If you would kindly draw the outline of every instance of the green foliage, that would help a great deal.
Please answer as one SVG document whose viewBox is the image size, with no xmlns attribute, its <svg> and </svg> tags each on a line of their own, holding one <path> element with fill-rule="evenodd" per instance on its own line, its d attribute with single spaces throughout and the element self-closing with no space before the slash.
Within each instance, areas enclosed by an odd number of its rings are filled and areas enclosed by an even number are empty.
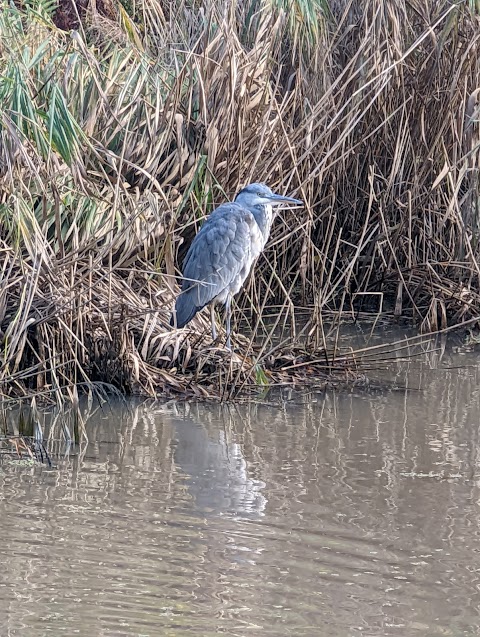
<svg viewBox="0 0 480 637">
<path fill-rule="evenodd" d="M 315 55 L 316 48 L 322 45 L 323 41 L 322 37 L 329 21 L 332 17 L 327 0 L 268 0 L 268 4 L 273 12 L 277 13 L 281 12 L 285 15 L 288 31 L 295 48 L 299 49 L 308 55 Z"/>
<path fill-rule="evenodd" d="M 261 387 L 268 387 L 270 384 L 267 376 L 264 369 L 263 370 L 262 366 L 257 364 L 255 367 L 255 377 L 257 385 Z"/>
</svg>

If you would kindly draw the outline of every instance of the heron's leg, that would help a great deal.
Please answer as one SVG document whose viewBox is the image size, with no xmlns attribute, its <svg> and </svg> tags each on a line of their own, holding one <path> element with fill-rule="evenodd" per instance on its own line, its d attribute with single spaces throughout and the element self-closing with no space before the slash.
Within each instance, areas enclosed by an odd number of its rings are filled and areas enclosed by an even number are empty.
<svg viewBox="0 0 480 637">
<path fill-rule="evenodd" d="M 215 341 L 217 337 L 216 329 L 215 316 L 215 304 L 211 302 L 210 306 L 211 320 L 212 340 Z"/>
<path fill-rule="evenodd" d="M 226 348 L 231 351 L 231 340 L 230 336 L 231 332 L 231 296 L 230 293 L 227 297 L 225 305 L 226 315 Z"/>
</svg>

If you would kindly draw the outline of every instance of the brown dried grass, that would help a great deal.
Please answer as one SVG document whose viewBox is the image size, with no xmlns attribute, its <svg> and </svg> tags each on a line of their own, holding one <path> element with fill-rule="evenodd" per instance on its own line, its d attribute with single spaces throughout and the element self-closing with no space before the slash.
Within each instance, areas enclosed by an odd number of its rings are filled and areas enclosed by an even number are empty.
<svg viewBox="0 0 480 637">
<path fill-rule="evenodd" d="M 87 11 L 79 31 L 70 35 L 54 28 L 46 1 L 16 9 L 3 1 L 0 22 L 1 127 L 0 134 L 0 343 L 0 385 L 7 394 L 54 393 L 58 400 L 75 387 L 105 382 L 130 393 L 231 396 L 241 388 L 287 381 L 281 360 L 327 360 L 326 314 L 360 310 L 366 298 L 391 304 L 393 314 L 415 321 L 425 332 L 464 322 L 480 314 L 479 271 L 479 13 L 471 3 L 368 0 L 364 2 L 295 2 L 295 11 L 285 12 L 281 2 L 208 3 L 202 10 L 179 0 L 169 12 L 160 2 L 137 3 L 135 15 L 116 4 L 117 20 Z M 247 358 L 238 360 L 211 346 L 206 318 L 201 314 L 183 331 L 170 331 L 168 323 L 180 263 L 187 245 L 206 213 L 254 179 L 306 200 L 305 212 L 287 214 L 274 228 L 273 237 L 237 305 L 236 318 L 249 321 L 248 338 L 240 341 Z M 292 338 L 279 344 L 274 339 L 279 327 L 289 326 Z M 310 311 L 300 333 L 296 332 L 299 307 Z M 331 364 L 311 367 L 322 378 L 336 369 Z M 339 374 L 357 367 L 351 360 L 339 363 Z M 273 325 L 264 323 L 268 308 L 275 308 Z M 261 346 L 253 345 L 261 332 Z"/>
</svg>

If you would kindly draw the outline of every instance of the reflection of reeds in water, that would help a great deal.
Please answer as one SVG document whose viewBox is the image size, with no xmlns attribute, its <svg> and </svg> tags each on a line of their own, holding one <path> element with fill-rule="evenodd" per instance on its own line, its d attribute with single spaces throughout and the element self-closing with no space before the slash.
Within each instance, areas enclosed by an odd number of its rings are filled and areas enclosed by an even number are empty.
<svg viewBox="0 0 480 637">
<path fill-rule="evenodd" d="M 118 606 L 131 631 L 142 634 L 172 631 L 172 624 L 203 635 L 215 632 L 318 634 L 319 617 L 335 621 L 329 634 L 349 634 L 351 625 L 367 627 L 372 634 L 384 635 L 406 615 L 400 634 L 434 634 L 441 622 L 436 603 L 462 608 L 460 632 L 478 622 L 475 604 L 463 608 L 462 600 L 475 598 L 478 577 L 472 566 L 472 549 L 478 541 L 478 487 L 471 478 L 478 469 L 479 368 L 433 372 L 414 361 L 399 361 L 397 373 L 405 386 L 424 387 L 424 392 L 288 394 L 282 402 L 227 405 L 188 403 L 125 405 L 82 413 L 90 440 L 86 453 L 60 465 L 58 471 L 24 474 L 0 472 L 8 515 L 1 530 L 5 549 L 4 577 L 20 594 L 28 580 L 32 596 L 9 608 L 10 626 L 31 625 L 39 617 L 59 625 L 58 608 L 62 609 L 64 633 L 72 633 L 78 624 L 78 599 L 82 599 L 82 624 L 89 633 L 118 632 Z M 231 476 L 235 458 L 207 452 L 210 446 L 225 446 L 243 457 L 243 470 Z M 198 429 L 209 461 L 206 465 L 204 448 L 191 446 L 190 430 Z M 253 508 L 252 483 L 265 497 L 257 514 Z M 446 350 L 443 363 L 449 368 L 459 362 Z M 241 479 L 249 493 L 237 488 Z"/>
<path fill-rule="evenodd" d="M 46 410 L 37 408 L 35 398 L 27 404 L 16 405 L 11 408 L 3 407 L 0 411 L 0 456 L 4 459 L 29 460 L 52 466 L 52 460 L 64 459 L 81 451 L 86 439 L 85 426 L 85 420 L 89 419 L 94 410 L 90 406 L 80 409 L 78 405 Z"/>
<path fill-rule="evenodd" d="M 394 389 L 377 391 L 366 388 L 344 393 L 287 392 L 272 402 L 260 401 L 231 405 L 204 403 L 154 403 L 105 405 L 102 409 L 81 403 L 79 413 L 90 441 L 62 460 L 51 443 L 60 438 L 57 420 L 55 439 L 49 436 L 53 418 L 40 414 L 39 420 L 45 433 L 45 445 L 53 462 L 60 468 L 58 479 L 62 484 L 79 484 L 96 498 L 99 493 L 104 500 L 124 494 L 135 484 L 136 508 L 152 516 L 152 501 L 164 503 L 154 510 L 160 520 L 166 515 L 163 507 L 177 507 L 187 519 L 193 506 L 202 507 L 207 511 L 227 511 L 245 517 L 255 516 L 284 527 L 299 525 L 314 502 L 320 511 L 333 511 L 350 519 L 349 529 L 366 532 L 371 506 L 393 534 L 401 527 L 410 498 L 417 497 L 431 517 L 422 521 L 426 532 L 434 535 L 447 524 L 455 524 L 449 513 L 457 505 L 458 491 L 468 490 L 473 503 L 480 473 L 477 449 L 478 367 L 459 370 L 449 348 L 443 354 L 443 369 L 430 369 L 432 361 L 406 359 L 400 354 L 385 383 Z M 430 482 L 441 485 L 442 499 L 429 501 Z M 69 486 L 63 497 L 76 501 L 78 488 Z M 472 507 L 466 506 L 462 519 L 475 519 Z M 365 508 L 360 508 L 356 490 L 364 492 Z M 327 531 L 335 521 L 328 513 Z"/>
<path fill-rule="evenodd" d="M 2 425 L 1 430 L 4 434 L 35 436 L 40 439 L 53 440 L 64 439 L 75 444 L 90 437 L 92 423 L 101 423 L 103 418 L 108 421 L 112 414 L 120 414 L 120 429 L 127 427 L 129 441 L 138 429 L 155 439 L 158 433 L 155 429 L 155 414 L 163 413 L 180 417 L 188 416 L 201 421 L 208 428 L 210 422 L 224 421 L 226 439 L 230 438 L 238 427 L 237 419 L 244 423 L 240 410 L 247 410 L 249 422 L 253 425 L 263 411 L 271 406 L 276 412 L 279 402 L 292 400 L 307 404 L 312 391 L 312 386 L 298 386 L 285 384 L 282 388 L 282 393 L 274 392 L 269 402 L 268 397 L 251 402 L 242 402 L 237 406 L 188 403 L 175 407 L 176 402 L 167 403 L 163 410 L 156 402 L 137 405 L 122 401 L 83 399 L 74 408 L 70 406 L 62 408 L 37 409 L 35 398 L 23 409 L 3 410 L 1 418 Z M 350 332 L 345 339 L 344 350 L 348 341 L 352 343 L 352 361 L 358 360 L 356 370 L 367 369 L 372 376 L 363 383 L 356 382 L 359 391 L 380 397 L 385 394 L 381 401 L 387 403 L 392 392 L 422 391 L 424 384 L 422 377 L 426 370 L 436 370 L 443 375 L 442 366 L 448 366 L 450 348 L 446 349 L 446 338 L 429 338 L 420 336 L 397 340 L 390 337 L 387 342 L 378 344 L 374 342 L 361 348 L 361 343 L 365 341 L 365 336 Z M 331 354 L 337 356 L 341 364 L 349 359 L 341 351 Z M 418 370 L 418 380 L 412 385 L 412 370 Z M 458 350 L 468 353 L 468 349 L 462 345 Z M 149 412 L 150 403 L 153 407 Z"/>
<path fill-rule="evenodd" d="M 282 2 L 209 3 L 202 10 L 178 0 L 167 9 L 150 2 L 111 4 L 107 16 L 81 9 L 82 29 L 66 2 L 54 16 L 55 6 L 45 1 L 18 6 L 1 2 L 0 38 L 9 45 L 1 49 L 0 239 L 0 382 L 9 395 L 53 394 L 59 403 L 75 385 L 87 389 L 97 382 L 131 393 L 153 395 L 161 391 L 206 396 L 230 394 L 233 385 L 255 385 L 278 380 L 266 366 L 270 357 L 289 353 L 291 341 L 281 351 L 266 338 L 259 352 L 252 344 L 270 306 L 276 309 L 270 337 L 283 325 L 289 325 L 294 335 L 296 309 L 308 305 L 308 349 L 325 347 L 323 311 L 357 311 L 370 296 L 378 308 L 384 297 L 395 298 L 394 314 L 419 321 L 426 331 L 460 321 L 480 311 L 478 287 L 478 87 L 480 83 L 478 13 L 473 3 L 425 3 L 419 8 L 401 0 L 385 11 L 383 0 L 369 0 L 344 7 L 342 2 L 297 2 L 287 12 Z M 237 314 L 249 321 L 248 340 L 237 339 L 237 348 L 247 355 L 240 370 L 221 349 L 212 351 L 206 318 L 198 315 L 187 330 L 171 331 L 168 325 L 179 262 L 205 214 L 251 180 L 263 180 L 278 191 L 296 194 L 307 202 L 305 213 L 290 214 L 276 224 L 271 243 L 238 303 Z M 52 18 L 67 29 L 79 29 L 68 33 L 54 28 Z"/>
<path fill-rule="evenodd" d="M 162 405 L 148 403 L 93 412 L 86 424 L 90 442 L 75 468 L 82 480 L 97 479 L 108 481 L 102 488 L 108 491 L 123 489 L 134 479 L 145 498 L 145 511 L 153 492 L 164 490 L 168 502 L 203 501 L 203 494 L 210 492 L 210 508 L 223 499 L 214 495 L 216 489 L 242 513 L 252 513 L 252 503 L 264 496 L 261 512 L 274 516 L 277 510 L 293 516 L 302 510 L 302 502 L 330 500 L 338 495 L 338 511 L 348 516 L 349 494 L 352 488 L 367 488 L 365 497 L 373 498 L 380 488 L 388 498 L 381 506 L 393 529 L 401 523 L 403 502 L 415 485 L 430 480 L 441 483 L 446 500 L 423 503 L 437 522 L 455 503 L 458 483 L 474 492 L 480 476 L 480 463 L 475 453 L 477 432 L 473 423 L 478 411 L 478 368 L 459 370 L 452 365 L 451 351 L 444 354 L 444 369 L 432 370 L 423 362 L 399 359 L 396 371 L 389 374 L 393 390 L 380 392 L 358 389 L 349 394 L 330 392 L 324 393 L 292 392 L 270 403 L 259 401 L 233 405 L 203 404 L 194 403 Z M 417 497 L 426 498 L 429 492 L 428 486 L 422 486 Z M 102 478 L 98 471 L 98 464 L 111 467 Z M 361 518 L 351 523 L 362 527 Z"/>
<path fill-rule="evenodd" d="M 44 442 L 33 437 L 21 436 L 0 436 L 0 462 L 4 462 L 8 461 L 16 463 L 21 463 L 27 460 L 27 464 L 36 462 L 45 464 L 51 466 L 51 460 Z"/>
</svg>

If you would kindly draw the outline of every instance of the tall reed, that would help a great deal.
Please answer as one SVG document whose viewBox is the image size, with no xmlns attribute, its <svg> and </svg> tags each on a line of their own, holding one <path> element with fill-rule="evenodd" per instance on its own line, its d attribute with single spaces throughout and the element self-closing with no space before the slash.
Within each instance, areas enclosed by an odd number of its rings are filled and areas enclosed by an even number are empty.
<svg viewBox="0 0 480 637">
<path fill-rule="evenodd" d="M 78 386 L 106 383 L 129 392 L 155 394 L 158 390 L 208 392 L 226 382 L 259 382 L 255 357 L 239 372 L 228 371 L 231 361 L 210 350 L 206 318 L 199 315 L 187 331 L 173 332 L 167 326 L 180 263 L 189 242 L 207 213 L 249 181 L 266 181 L 272 188 L 302 197 L 307 203 L 305 212 L 285 215 L 276 225 L 268 249 L 238 302 L 236 317 L 248 319 L 253 335 L 273 312 L 275 325 L 294 324 L 300 307 L 309 306 L 306 334 L 311 348 L 324 346 L 324 313 L 359 309 L 365 301 L 416 321 L 427 331 L 466 320 L 479 313 L 479 197 L 480 11 L 476 2 L 384 0 L 247 0 L 233 4 L 211 0 L 201 5 L 184 0 L 94 3 L 85 10 L 77 4 L 32 0 L 19 6 L 0 1 L 0 253 L 0 384 L 6 394 L 56 393 L 58 399 Z M 268 328 L 260 358 L 272 349 Z"/>
</svg>

